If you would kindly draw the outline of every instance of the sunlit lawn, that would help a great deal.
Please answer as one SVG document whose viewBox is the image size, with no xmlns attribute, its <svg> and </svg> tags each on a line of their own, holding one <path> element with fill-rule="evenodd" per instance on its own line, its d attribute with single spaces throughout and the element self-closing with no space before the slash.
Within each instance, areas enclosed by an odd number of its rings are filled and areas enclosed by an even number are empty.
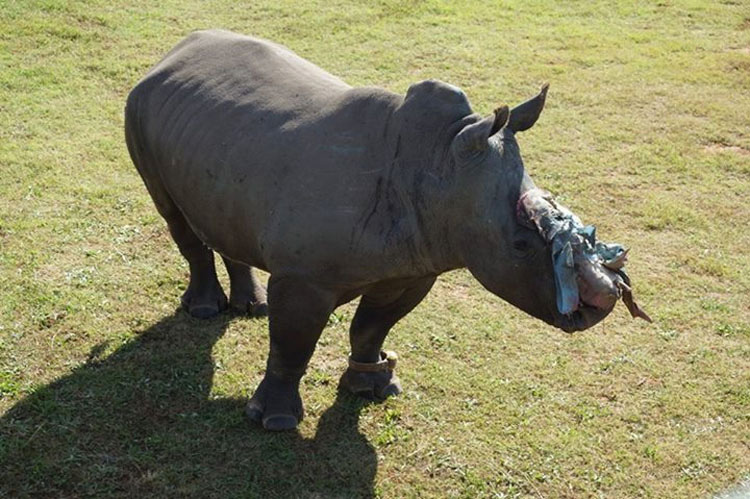
<svg viewBox="0 0 750 499">
<path fill-rule="evenodd" d="M 750 23 L 750 3 L 744 1 L 580 2 L 295 1 L 213 2 L 5 1 L 0 4 L 0 496 L 350 497 L 357 496 L 706 497 L 750 475 Z M 519 137 L 525 161 L 534 179 L 598 228 L 599 237 L 632 247 L 629 266 L 638 298 L 656 322 L 634 322 L 622 306 L 595 328 L 569 337 L 489 295 L 463 270 L 442 277 L 425 302 L 394 329 L 387 346 L 399 352 L 404 395 L 374 406 L 337 393 L 338 378 L 346 366 L 348 325 L 354 305 L 342 306 L 331 319 L 302 385 L 307 414 L 297 434 L 268 434 L 244 421 L 243 406 L 262 376 L 267 348 L 267 322 L 225 314 L 204 322 L 176 310 L 188 272 L 128 157 L 124 143 L 122 110 L 127 92 L 163 54 L 192 29 L 220 27 L 276 40 L 354 85 L 378 85 L 402 94 L 415 81 L 434 77 L 462 87 L 479 113 L 529 98 L 545 80 L 552 83 L 546 111 L 535 128 Z"/>
</svg>

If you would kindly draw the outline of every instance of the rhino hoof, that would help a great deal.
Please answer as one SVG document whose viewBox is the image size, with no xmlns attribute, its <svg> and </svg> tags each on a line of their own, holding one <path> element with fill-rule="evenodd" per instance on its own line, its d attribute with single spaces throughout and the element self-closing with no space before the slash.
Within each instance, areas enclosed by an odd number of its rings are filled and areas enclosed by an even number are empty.
<svg viewBox="0 0 750 499">
<path fill-rule="evenodd" d="M 254 423 L 262 425 L 264 429 L 271 431 L 277 431 L 294 430 L 302 419 L 303 415 L 302 404 L 296 384 L 286 383 L 267 373 L 260 385 L 246 406 L 245 415 Z"/>
<path fill-rule="evenodd" d="M 396 396 L 403 392 L 400 381 L 398 377 L 394 375 L 390 382 L 386 385 L 380 389 L 376 396 L 381 399 L 385 399 L 392 396 Z"/>
<path fill-rule="evenodd" d="M 271 431 L 287 431 L 296 429 L 298 422 L 294 416 L 290 415 L 278 414 L 280 415 L 273 415 L 262 418 L 262 422 L 264 429 Z"/>
<path fill-rule="evenodd" d="M 196 318 L 203 319 L 207 319 L 217 315 L 220 311 L 217 306 L 201 305 L 202 306 L 188 307 L 188 311 L 191 316 Z"/>
<path fill-rule="evenodd" d="M 368 400 L 384 400 L 389 397 L 399 395 L 402 391 L 401 383 L 399 379 L 393 371 L 371 372 L 359 372 L 348 368 L 340 380 L 340 386 L 353 394 Z"/>
<path fill-rule="evenodd" d="M 264 429 L 272 431 L 279 431 L 292 430 L 296 428 L 298 424 L 298 421 L 296 417 L 290 414 L 273 414 L 265 417 L 261 408 L 248 404 L 245 411 L 248 418 L 253 422 L 257 424 L 262 424 Z"/>
<path fill-rule="evenodd" d="M 277 413 L 265 415 L 263 408 L 260 404 L 251 400 L 247 405 L 245 411 L 246 415 L 251 422 L 262 425 L 265 430 L 274 431 L 280 431 L 295 430 L 299 423 L 299 419 L 294 414 L 284 413 Z"/>
<path fill-rule="evenodd" d="M 193 317 L 201 319 L 207 319 L 215 316 L 227 308 L 227 300 L 222 290 L 219 289 L 204 298 L 200 298 L 194 297 L 192 292 L 188 291 L 182 296 L 181 301 L 182 306 Z"/>
<path fill-rule="evenodd" d="M 260 317 L 266 317 L 268 314 L 268 306 L 266 301 L 254 301 L 244 298 L 237 298 L 233 297 L 229 299 L 232 309 L 242 314 L 246 314 L 248 313 L 253 317 L 259 318 Z"/>
<path fill-rule="evenodd" d="M 187 309 L 188 313 L 193 317 L 201 319 L 208 319 L 217 315 L 228 307 L 225 299 L 214 303 L 191 303 L 186 306 L 183 302 L 183 307 Z"/>
<path fill-rule="evenodd" d="M 257 302 L 252 305 L 251 311 L 252 317 L 264 317 L 268 316 L 268 304 L 265 302 Z"/>
</svg>

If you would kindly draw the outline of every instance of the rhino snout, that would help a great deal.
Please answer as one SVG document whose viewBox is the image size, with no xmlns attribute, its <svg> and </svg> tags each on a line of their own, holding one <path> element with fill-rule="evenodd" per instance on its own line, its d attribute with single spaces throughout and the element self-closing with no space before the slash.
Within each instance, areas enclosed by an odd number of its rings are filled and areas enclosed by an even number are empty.
<svg viewBox="0 0 750 499">
<path fill-rule="evenodd" d="M 582 303 L 601 309 L 612 309 L 621 296 L 621 292 L 620 287 L 616 284 L 622 279 L 618 274 L 602 265 L 588 263 L 578 268 L 577 276 L 577 283 L 580 299 Z"/>
</svg>

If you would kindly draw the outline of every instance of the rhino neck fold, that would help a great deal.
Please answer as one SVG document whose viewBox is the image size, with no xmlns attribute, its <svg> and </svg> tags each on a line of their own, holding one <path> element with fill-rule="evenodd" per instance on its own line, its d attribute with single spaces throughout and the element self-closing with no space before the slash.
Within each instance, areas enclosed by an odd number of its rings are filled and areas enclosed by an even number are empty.
<svg viewBox="0 0 750 499">
<path fill-rule="evenodd" d="M 437 148 L 433 158 L 424 158 L 411 164 L 405 162 L 400 169 L 404 184 L 410 186 L 409 209 L 414 220 L 415 236 L 414 243 L 415 255 L 423 271 L 433 274 L 438 274 L 464 266 L 457 249 L 460 237 L 460 209 L 456 208 L 455 166 L 447 150 L 441 151 Z"/>
</svg>

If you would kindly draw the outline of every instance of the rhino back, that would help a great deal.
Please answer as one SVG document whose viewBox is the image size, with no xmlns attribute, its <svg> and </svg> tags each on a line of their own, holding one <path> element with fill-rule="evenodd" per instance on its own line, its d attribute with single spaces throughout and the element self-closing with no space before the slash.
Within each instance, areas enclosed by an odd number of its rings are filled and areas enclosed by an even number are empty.
<svg viewBox="0 0 750 499">
<path fill-rule="evenodd" d="M 135 88 L 128 105 L 137 106 L 139 132 L 152 160 L 150 175 L 158 175 L 169 194 L 201 239 L 222 254 L 267 270 L 288 272 L 301 265 L 331 275 L 333 267 L 341 270 L 341 258 L 347 258 L 352 269 L 375 268 L 373 258 L 388 259 L 385 245 L 397 252 L 401 249 L 383 236 L 387 234 L 396 239 L 400 228 L 408 233 L 408 196 L 393 178 L 397 139 L 391 117 L 403 98 L 389 92 L 368 88 L 352 89 L 342 81 L 276 44 L 225 32 L 197 32 L 175 47 Z M 371 276 L 341 275 L 341 279 L 367 279 Z"/>
</svg>

